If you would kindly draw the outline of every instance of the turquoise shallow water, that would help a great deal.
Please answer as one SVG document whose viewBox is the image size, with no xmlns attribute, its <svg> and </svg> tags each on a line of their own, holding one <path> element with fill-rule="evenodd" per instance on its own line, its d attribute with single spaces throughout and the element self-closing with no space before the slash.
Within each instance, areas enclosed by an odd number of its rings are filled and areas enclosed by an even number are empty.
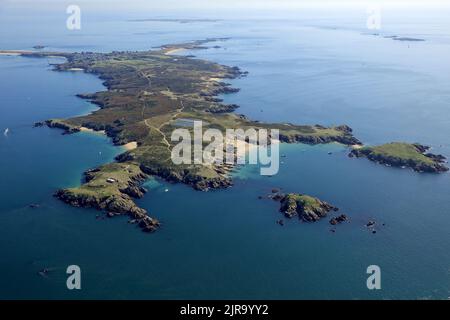
<svg viewBox="0 0 450 320">
<path fill-rule="evenodd" d="M 64 137 L 56 130 L 30 128 L 33 122 L 49 118 L 66 117 L 92 111 L 94 106 L 75 97 L 76 93 L 102 90 L 101 80 L 82 73 L 60 73 L 51 71 L 46 60 L 1 56 L 0 61 L 1 78 L 0 129 L 10 127 L 9 137 L 0 136 L 0 298 L 149 298 L 153 299 L 214 298 L 325 298 L 372 299 L 447 298 L 450 294 L 450 246 L 449 227 L 450 175 L 421 175 L 405 170 L 382 167 L 367 161 L 347 158 L 345 148 L 335 144 L 322 146 L 282 145 L 280 153 L 284 154 L 279 174 L 271 178 L 259 176 L 257 167 L 247 166 L 236 172 L 235 187 L 219 192 L 200 193 L 182 185 L 171 185 L 159 180 L 150 180 L 146 185 L 151 191 L 137 203 L 163 222 L 161 230 L 151 236 L 141 233 L 124 218 L 97 220 L 95 211 L 68 207 L 51 196 L 57 188 L 78 185 L 84 170 L 112 160 L 121 150 L 99 135 L 83 133 Z M 47 13 L 47 22 L 27 11 L 7 15 L 0 22 L 2 37 L 1 49 L 28 49 L 38 40 L 56 50 L 83 50 L 146 49 L 154 45 L 217 36 L 231 36 L 220 48 L 192 52 L 197 56 L 240 67 L 250 72 L 249 77 L 232 81 L 242 92 L 224 97 L 226 101 L 241 105 L 239 111 L 259 120 L 330 124 L 347 123 L 355 129 L 355 134 L 368 144 L 397 140 L 419 141 L 431 145 L 439 152 L 449 155 L 449 64 L 442 63 L 449 54 L 448 28 L 437 21 L 418 21 L 414 28 L 408 23 L 387 24 L 386 34 L 404 34 L 427 38 L 426 42 L 409 44 L 369 35 L 352 19 L 281 21 L 247 20 L 184 24 L 155 22 L 131 23 L 124 21 L 131 16 L 102 16 L 75 35 L 56 27 L 61 19 L 53 13 Z M 280 218 L 275 201 L 257 198 L 268 194 L 275 187 L 315 195 L 337 206 L 351 217 L 351 223 L 339 226 L 336 233 L 330 232 L 330 225 L 325 221 L 310 225 L 293 220 L 280 227 L 274 222 Z M 82 268 L 82 291 L 67 291 L 65 267 L 76 263 Z M 366 267 L 373 263 L 382 268 L 382 291 L 369 291 L 366 287 Z M 385 225 L 372 234 L 362 225 L 372 218 Z M 14 19 L 19 15 L 28 15 L 35 28 Z M 36 272 L 45 267 L 52 269 L 47 279 L 38 276 Z M 4 25 L 17 26 L 14 37 Z M 40 209 L 28 208 L 29 203 L 40 203 Z"/>
</svg>

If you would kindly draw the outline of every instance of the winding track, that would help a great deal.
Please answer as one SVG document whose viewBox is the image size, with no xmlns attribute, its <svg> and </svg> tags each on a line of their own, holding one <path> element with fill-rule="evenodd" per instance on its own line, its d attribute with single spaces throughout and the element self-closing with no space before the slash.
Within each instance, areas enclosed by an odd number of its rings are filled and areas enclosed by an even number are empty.
<svg viewBox="0 0 450 320">
<path fill-rule="evenodd" d="M 143 100 L 143 105 L 141 113 L 141 115 L 144 121 L 144 123 L 148 128 L 153 129 L 160 133 L 161 134 L 163 138 L 162 140 L 167 147 L 170 152 L 170 146 L 171 146 L 166 136 L 161 130 L 161 128 L 167 124 L 172 121 L 184 110 L 184 106 L 183 101 L 179 98 L 181 108 L 177 110 L 177 111 L 171 118 L 171 119 L 163 123 L 158 127 L 153 126 L 148 123 L 146 118 L 145 117 L 145 108 L 147 107 L 147 103 Z M 138 73 L 144 78 L 148 81 L 148 86 L 151 87 L 151 79 L 140 70 L 138 70 Z"/>
</svg>

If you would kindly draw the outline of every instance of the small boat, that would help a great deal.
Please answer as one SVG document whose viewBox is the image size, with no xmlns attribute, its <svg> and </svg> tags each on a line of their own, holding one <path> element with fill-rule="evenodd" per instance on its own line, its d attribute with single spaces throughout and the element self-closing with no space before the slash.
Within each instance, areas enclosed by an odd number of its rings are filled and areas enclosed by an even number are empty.
<svg viewBox="0 0 450 320">
<path fill-rule="evenodd" d="M 48 267 L 44 268 L 38 271 L 38 274 L 43 277 L 46 278 L 48 278 L 50 273 L 56 269 L 54 268 L 46 268 Z"/>
<path fill-rule="evenodd" d="M 4 132 L 4 136 L 6 137 L 7 136 L 9 132 L 9 128 L 6 128 Z"/>
</svg>

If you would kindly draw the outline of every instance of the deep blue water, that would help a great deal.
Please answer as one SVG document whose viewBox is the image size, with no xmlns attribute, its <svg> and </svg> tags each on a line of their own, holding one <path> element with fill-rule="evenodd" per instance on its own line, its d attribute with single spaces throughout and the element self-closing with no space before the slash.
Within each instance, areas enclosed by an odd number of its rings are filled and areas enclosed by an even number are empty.
<svg viewBox="0 0 450 320">
<path fill-rule="evenodd" d="M 0 298 L 286 298 L 291 299 L 314 298 L 385 299 L 448 298 L 450 285 L 450 174 L 431 175 L 380 166 L 364 160 L 348 159 L 345 147 L 334 144 L 321 146 L 281 145 L 282 162 L 279 174 L 271 178 L 259 176 L 257 167 L 247 166 L 236 173 L 235 187 L 224 191 L 201 193 L 182 185 L 171 185 L 157 179 L 148 181 L 149 193 L 137 203 L 163 222 L 161 230 L 151 235 L 143 234 L 123 218 L 96 220 L 97 211 L 69 207 L 53 198 L 52 194 L 58 188 L 79 185 L 83 171 L 109 161 L 122 150 L 100 135 L 82 133 L 65 137 L 57 130 L 31 127 L 35 121 L 88 113 L 95 107 L 75 97 L 76 93 L 102 91 L 101 81 L 91 75 L 76 72 L 62 73 L 52 71 L 46 60 L 0 56 L 0 132 L 9 127 L 9 135 L 0 139 Z M 152 17 L 153 13 L 100 15 L 88 11 L 82 31 L 71 32 L 64 29 L 65 15 L 4 8 L 0 13 L 0 49 L 28 49 L 38 43 L 50 46 L 49 50 L 140 50 L 163 44 L 210 37 L 232 37 L 219 48 L 192 52 L 196 56 L 239 67 L 250 72 L 248 77 L 232 81 L 241 91 L 237 94 L 225 96 L 226 102 L 240 104 L 238 112 L 266 121 L 331 124 L 346 123 L 355 129 L 355 135 L 366 143 L 380 143 L 397 140 L 418 141 L 433 146 L 437 152 L 450 156 L 450 65 L 446 62 L 450 53 L 449 26 L 441 19 L 442 13 L 414 20 L 387 15 L 382 33 L 426 38 L 426 42 L 406 43 L 366 34 L 363 17 L 341 14 L 327 18 L 327 13 L 290 20 L 250 20 L 234 18 L 212 23 L 126 22 L 129 18 Z M 283 228 L 274 223 L 280 216 L 276 202 L 257 198 L 268 194 L 273 187 L 315 195 L 337 206 L 351 217 L 351 223 L 339 226 L 334 234 L 326 220 L 312 225 L 289 220 Z M 80 265 L 82 272 L 82 291 L 67 291 L 65 268 L 71 264 Z M 366 287 L 366 267 L 372 264 L 380 265 L 382 272 L 382 291 L 369 291 Z M 363 226 L 370 218 L 385 224 L 373 235 Z M 46 279 L 36 273 L 45 266 L 52 270 Z M 39 203 L 41 208 L 29 209 L 29 203 Z"/>
</svg>

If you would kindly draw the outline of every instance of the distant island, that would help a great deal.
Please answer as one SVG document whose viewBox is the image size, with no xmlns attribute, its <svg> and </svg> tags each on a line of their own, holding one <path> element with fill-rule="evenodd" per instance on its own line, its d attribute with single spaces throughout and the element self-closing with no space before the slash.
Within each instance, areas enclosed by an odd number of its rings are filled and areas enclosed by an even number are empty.
<svg viewBox="0 0 450 320">
<path fill-rule="evenodd" d="M 386 36 L 383 38 L 387 38 L 398 41 L 404 41 L 417 42 L 421 42 L 426 40 L 421 38 L 406 37 L 402 37 L 394 35 L 395 36 Z"/>
<path fill-rule="evenodd" d="M 167 22 L 186 23 L 205 22 L 213 22 L 222 21 L 218 19 L 200 19 L 190 18 L 192 19 L 186 18 L 181 19 L 173 18 L 150 18 L 144 19 L 146 18 L 142 19 L 132 19 L 127 21 L 132 22 Z"/>
<path fill-rule="evenodd" d="M 140 226 L 144 231 L 153 232 L 161 225 L 158 220 L 149 216 L 146 210 L 138 207 L 132 199 L 142 197 L 146 191 L 140 184 L 150 176 L 158 176 L 170 182 L 181 182 L 201 191 L 231 187 L 230 167 L 226 165 L 173 164 L 170 157 L 173 144 L 170 140 L 171 132 L 187 120 L 201 120 L 206 128 L 214 128 L 222 130 L 238 128 L 263 128 L 267 129 L 276 128 L 280 130 L 280 142 L 288 143 L 321 144 L 335 142 L 354 147 L 350 155 L 358 157 L 364 156 L 380 163 L 395 163 L 421 169 L 415 171 L 444 172 L 441 156 L 428 154 L 416 144 L 402 144 L 397 147 L 363 147 L 361 142 L 353 136 L 351 128 L 346 125 L 333 126 L 261 123 L 235 113 L 238 106 L 224 104 L 216 95 L 237 92 L 236 88 L 231 87 L 225 80 L 246 76 L 238 67 L 230 67 L 207 61 L 172 54 L 183 49 L 204 49 L 206 43 L 223 40 L 227 38 L 215 38 L 185 43 L 165 45 L 156 50 L 142 51 L 117 51 L 109 53 L 99 53 L 89 52 L 73 53 L 26 51 L 0 51 L 0 54 L 11 54 L 35 57 L 59 56 L 66 58 L 66 62 L 54 66 L 57 71 L 82 71 L 98 75 L 107 87 L 106 91 L 78 94 L 80 98 L 89 100 L 101 108 L 90 114 L 67 119 L 51 119 L 36 123 L 36 127 L 46 125 L 53 128 L 60 128 L 67 134 L 91 130 L 104 132 L 117 145 L 123 146 L 128 150 L 115 158 L 117 162 L 104 165 L 86 172 L 84 182 L 80 187 L 58 190 L 55 195 L 63 201 L 74 206 L 95 208 L 106 212 L 108 216 L 130 215 L 129 222 Z M 290 215 L 297 214 L 307 221 L 316 221 L 333 208 L 317 198 L 291 194 L 281 201 L 285 213 Z M 399 162 L 392 162 L 394 158 L 403 159 Z"/>
<path fill-rule="evenodd" d="M 422 42 L 426 41 L 425 39 L 421 38 L 417 38 L 404 36 L 392 35 L 383 35 L 379 33 L 362 33 L 364 34 L 373 36 L 382 37 L 386 39 L 390 39 L 395 41 L 408 42 Z"/>
</svg>

